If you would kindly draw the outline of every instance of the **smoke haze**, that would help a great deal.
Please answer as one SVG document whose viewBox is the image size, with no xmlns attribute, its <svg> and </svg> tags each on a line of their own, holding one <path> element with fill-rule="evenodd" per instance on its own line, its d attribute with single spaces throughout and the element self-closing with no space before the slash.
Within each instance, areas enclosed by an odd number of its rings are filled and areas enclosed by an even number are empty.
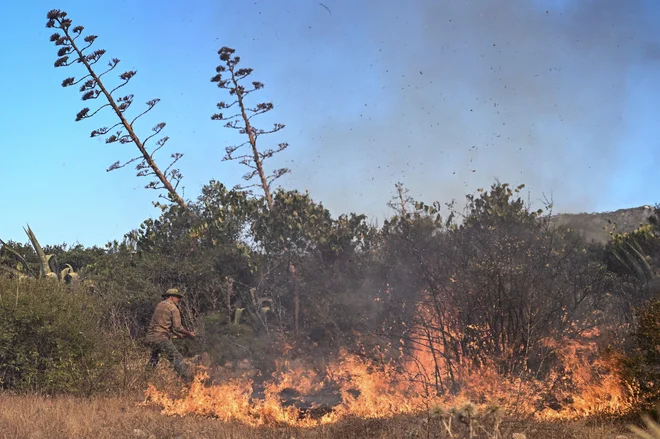
<svg viewBox="0 0 660 439">
<path fill-rule="evenodd" d="M 415 197 L 446 202 L 492 184 L 495 178 L 514 184 L 525 183 L 536 201 L 544 195 L 554 196 L 557 211 L 591 211 L 602 206 L 612 179 L 617 173 L 628 130 L 630 83 L 640 71 L 659 68 L 659 33 L 653 33 L 649 2 L 593 1 L 418 1 L 397 4 L 373 1 L 351 6 L 343 2 L 326 2 L 333 12 L 326 20 L 345 20 L 344 26 L 361 29 L 356 40 L 338 43 L 343 24 L 320 29 L 313 36 L 315 55 L 347 60 L 333 65 L 343 82 L 324 85 L 344 101 L 333 109 L 324 104 L 324 96 L 312 107 L 305 131 L 310 138 L 310 150 L 300 152 L 287 186 L 307 188 L 335 212 L 360 211 L 381 215 L 397 181 L 402 181 Z M 291 74 L 300 85 L 300 97 L 313 96 L 318 87 L 312 71 L 284 72 L 291 82 Z M 321 8 L 314 14 L 326 14 Z"/>
</svg>

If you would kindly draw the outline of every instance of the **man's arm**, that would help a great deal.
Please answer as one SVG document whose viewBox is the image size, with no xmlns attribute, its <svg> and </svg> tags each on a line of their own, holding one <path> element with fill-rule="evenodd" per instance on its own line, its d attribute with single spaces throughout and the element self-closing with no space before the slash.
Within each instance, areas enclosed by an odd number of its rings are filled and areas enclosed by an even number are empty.
<svg viewBox="0 0 660 439">
<path fill-rule="evenodd" d="M 173 331 L 176 333 L 195 338 L 195 333 L 186 329 L 182 326 L 181 321 L 180 313 L 177 307 L 173 307 L 172 313 Z"/>
</svg>

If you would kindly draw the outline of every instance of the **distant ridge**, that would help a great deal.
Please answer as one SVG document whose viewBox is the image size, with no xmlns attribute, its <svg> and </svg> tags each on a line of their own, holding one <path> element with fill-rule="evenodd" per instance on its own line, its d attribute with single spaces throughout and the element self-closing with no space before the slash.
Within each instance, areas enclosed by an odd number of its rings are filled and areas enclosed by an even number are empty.
<svg viewBox="0 0 660 439">
<path fill-rule="evenodd" d="M 594 241 L 600 243 L 605 243 L 609 241 L 610 237 L 610 233 L 613 229 L 614 224 L 616 224 L 616 233 L 629 232 L 646 223 L 653 212 L 653 206 L 647 205 L 633 208 L 621 209 L 611 212 L 581 213 L 563 214 L 553 215 L 549 221 L 558 226 L 566 226 L 581 232 L 588 241 Z"/>
</svg>

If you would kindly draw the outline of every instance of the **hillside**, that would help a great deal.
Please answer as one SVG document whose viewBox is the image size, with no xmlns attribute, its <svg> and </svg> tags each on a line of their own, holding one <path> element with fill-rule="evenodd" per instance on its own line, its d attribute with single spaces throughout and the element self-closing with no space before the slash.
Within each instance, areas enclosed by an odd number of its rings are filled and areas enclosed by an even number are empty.
<svg viewBox="0 0 660 439">
<path fill-rule="evenodd" d="M 633 208 L 623 209 L 610 212 L 592 213 L 560 214 L 553 217 L 551 221 L 558 226 L 567 226 L 574 229 L 582 231 L 588 240 L 603 243 L 607 242 L 610 236 L 609 234 L 613 229 L 613 225 L 616 225 L 616 230 L 620 232 L 629 232 L 637 228 L 641 224 L 648 222 L 648 217 L 652 214 L 653 208 L 647 205 Z"/>
</svg>

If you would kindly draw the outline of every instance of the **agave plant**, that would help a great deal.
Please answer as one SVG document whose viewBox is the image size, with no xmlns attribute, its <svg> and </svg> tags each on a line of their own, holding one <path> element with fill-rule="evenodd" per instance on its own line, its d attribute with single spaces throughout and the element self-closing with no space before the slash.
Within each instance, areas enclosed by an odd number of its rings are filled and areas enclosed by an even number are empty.
<svg viewBox="0 0 660 439">
<path fill-rule="evenodd" d="M 642 418 L 646 426 L 646 430 L 635 426 L 630 426 L 629 430 L 635 434 L 637 438 L 644 439 L 660 439 L 660 425 L 652 419 L 648 415 L 644 415 Z"/>
<path fill-rule="evenodd" d="M 640 243 L 645 240 L 651 238 L 657 238 L 651 225 L 647 224 L 641 226 L 630 233 L 618 233 L 610 232 L 611 238 L 611 251 L 617 260 L 632 273 L 634 273 L 639 280 L 647 282 L 656 276 L 655 272 L 648 260 L 648 255 L 646 255 Z"/>
<path fill-rule="evenodd" d="M 5 250 L 15 257 L 17 260 L 16 266 L 0 265 L 0 272 L 1 272 L 21 278 L 29 277 L 34 275 L 29 265 L 23 256 L 15 250 L 9 246 L 4 241 L 0 240 L 1 248 Z"/>
<path fill-rule="evenodd" d="M 78 279 L 78 275 L 71 265 L 67 264 L 63 270 L 59 270 L 55 255 L 46 255 L 38 240 L 29 225 L 24 230 L 30 240 L 33 248 L 38 257 L 39 263 L 39 272 L 34 271 L 25 258 L 19 252 L 7 245 L 4 241 L 0 240 L 3 249 L 7 251 L 17 259 L 17 266 L 0 265 L 0 272 L 15 276 L 19 278 L 35 278 L 46 277 L 67 283 Z"/>
</svg>

